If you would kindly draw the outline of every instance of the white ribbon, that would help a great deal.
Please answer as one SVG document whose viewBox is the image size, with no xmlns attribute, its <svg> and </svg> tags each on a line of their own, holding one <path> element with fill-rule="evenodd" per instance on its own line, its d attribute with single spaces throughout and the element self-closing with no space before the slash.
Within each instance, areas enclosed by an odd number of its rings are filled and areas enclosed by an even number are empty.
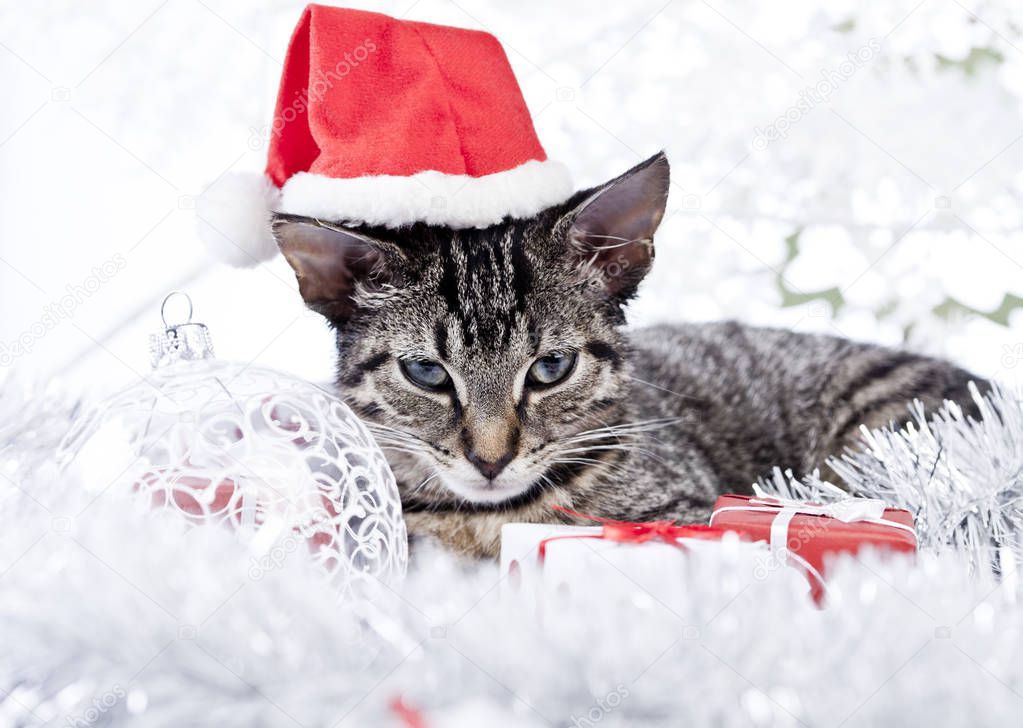
<svg viewBox="0 0 1023 728">
<path fill-rule="evenodd" d="M 758 485 L 753 484 L 755 497 L 749 500 L 747 505 L 722 507 L 713 511 L 710 520 L 710 526 L 719 513 L 730 511 L 761 512 L 774 512 L 778 514 L 775 521 L 781 520 L 785 523 L 783 535 L 787 538 L 788 524 L 796 514 L 825 516 L 836 519 L 844 523 L 865 522 L 894 528 L 911 533 L 915 536 L 915 531 L 912 527 L 882 518 L 887 507 L 883 500 L 864 498 L 850 498 L 828 504 L 813 504 L 795 500 L 768 495 Z M 772 544 L 775 535 L 772 527 Z"/>
<path fill-rule="evenodd" d="M 862 498 L 848 498 L 828 504 L 811 504 L 792 499 L 783 498 L 766 494 L 759 485 L 753 484 L 755 498 L 750 500 L 751 504 L 760 505 L 779 506 L 785 509 L 791 509 L 800 514 L 828 516 L 845 523 L 864 521 L 876 521 L 883 520 L 883 515 L 887 507 L 884 501 L 878 499 Z"/>
<path fill-rule="evenodd" d="M 758 485 L 753 484 L 755 497 L 749 500 L 747 505 L 721 507 L 712 512 L 709 524 L 714 526 L 714 519 L 720 513 L 729 511 L 766 512 L 776 514 L 771 524 L 769 543 L 772 555 L 781 565 L 793 559 L 816 576 L 823 583 L 821 575 L 803 558 L 790 552 L 788 545 L 790 524 L 796 515 L 812 515 L 830 517 L 845 523 L 864 522 L 906 531 L 916 537 L 915 531 L 912 527 L 882 518 L 887 507 L 883 500 L 864 498 L 850 498 L 828 504 L 811 504 L 796 500 L 772 496 L 764 492 Z"/>
</svg>

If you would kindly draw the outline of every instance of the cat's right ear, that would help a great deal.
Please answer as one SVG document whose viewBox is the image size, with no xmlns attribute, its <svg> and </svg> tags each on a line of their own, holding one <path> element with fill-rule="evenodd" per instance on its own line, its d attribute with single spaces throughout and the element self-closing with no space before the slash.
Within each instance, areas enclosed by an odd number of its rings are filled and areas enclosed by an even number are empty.
<svg viewBox="0 0 1023 728">
<path fill-rule="evenodd" d="M 360 290 L 373 290 L 395 282 L 388 261 L 388 245 L 358 232 L 335 224 L 310 218 L 279 214 L 274 219 L 272 225 L 274 236 L 283 255 L 295 272 L 301 296 L 309 308 L 340 324 L 348 320 L 357 308 L 356 293 Z"/>
</svg>

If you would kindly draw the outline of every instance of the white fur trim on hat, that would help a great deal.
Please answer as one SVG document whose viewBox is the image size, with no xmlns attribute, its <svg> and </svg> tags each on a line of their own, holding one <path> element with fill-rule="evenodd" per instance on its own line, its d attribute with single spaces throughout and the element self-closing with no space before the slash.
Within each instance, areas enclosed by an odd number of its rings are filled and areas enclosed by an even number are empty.
<svg viewBox="0 0 1023 728">
<path fill-rule="evenodd" d="M 446 174 L 435 171 L 425 171 L 409 176 L 373 176 L 345 179 L 306 173 L 295 173 L 283 186 L 278 211 L 336 221 L 344 220 L 394 228 L 418 222 L 457 228 L 484 227 L 498 223 L 506 217 L 525 218 L 568 199 L 573 192 L 570 176 L 565 166 L 557 162 L 532 160 L 512 169 L 479 177 Z"/>
<path fill-rule="evenodd" d="M 253 267 L 277 255 L 278 249 L 270 228 L 271 211 L 278 206 L 279 190 L 266 175 L 255 173 L 232 173 L 222 177 L 207 188 L 196 200 L 196 212 L 199 224 L 199 235 L 212 255 L 220 261 L 239 267 Z"/>
</svg>

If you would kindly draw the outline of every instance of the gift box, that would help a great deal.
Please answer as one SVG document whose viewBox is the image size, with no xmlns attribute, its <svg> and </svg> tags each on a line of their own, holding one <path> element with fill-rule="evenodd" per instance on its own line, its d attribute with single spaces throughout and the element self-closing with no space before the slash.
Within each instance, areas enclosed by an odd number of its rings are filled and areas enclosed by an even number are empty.
<svg viewBox="0 0 1023 728">
<path fill-rule="evenodd" d="M 906 510 L 887 507 L 883 501 L 863 498 L 850 498 L 830 504 L 815 504 L 769 496 L 758 490 L 755 495 L 722 495 L 717 500 L 710 519 L 711 526 L 737 531 L 740 535 L 769 544 L 774 564 L 796 566 L 808 576 L 814 598 L 820 605 L 826 594 L 825 571 L 828 558 L 838 554 L 855 554 L 867 547 L 881 551 L 915 553 L 917 542 L 912 515 Z"/>
<path fill-rule="evenodd" d="M 502 592 L 533 596 L 546 593 L 581 592 L 604 588 L 616 581 L 622 582 L 626 592 L 637 588 L 667 602 L 674 599 L 678 591 L 686 589 L 689 562 L 695 556 L 707 555 L 719 560 L 744 562 L 740 573 L 752 573 L 765 559 L 766 550 L 762 544 L 755 544 L 728 530 L 704 525 L 679 525 L 668 522 L 634 523 L 594 519 L 601 522 L 595 526 L 580 526 L 553 524 L 512 523 L 502 526 L 500 567 L 503 575 Z"/>
</svg>

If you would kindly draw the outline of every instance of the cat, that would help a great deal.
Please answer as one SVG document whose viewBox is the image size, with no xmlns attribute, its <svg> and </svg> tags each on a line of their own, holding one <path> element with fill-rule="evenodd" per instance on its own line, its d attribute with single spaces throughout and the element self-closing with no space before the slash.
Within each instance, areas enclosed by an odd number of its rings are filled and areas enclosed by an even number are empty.
<svg viewBox="0 0 1023 728">
<path fill-rule="evenodd" d="M 971 374 L 945 361 L 833 337 L 751 327 L 733 322 L 626 330 L 624 310 L 654 260 L 653 236 L 665 212 L 670 165 L 662 152 L 605 184 L 583 191 L 529 219 L 509 219 L 485 229 L 454 229 L 418 224 L 395 230 L 277 214 L 272 224 L 278 245 L 295 272 L 304 302 L 332 325 L 338 350 L 337 383 L 341 396 L 367 422 L 385 451 L 395 473 L 411 537 L 430 536 L 461 554 L 496 557 L 504 522 L 571 522 L 552 505 L 611 519 L 704 522 L 720 492 L 750 492 L 751 484 L 777 466 L 805 474 L 857 443 L 860 424 L 875 427 L 906 421 L 914 397 L 932 410 L 948 399 L 969 407 Z"/>
</svg>

